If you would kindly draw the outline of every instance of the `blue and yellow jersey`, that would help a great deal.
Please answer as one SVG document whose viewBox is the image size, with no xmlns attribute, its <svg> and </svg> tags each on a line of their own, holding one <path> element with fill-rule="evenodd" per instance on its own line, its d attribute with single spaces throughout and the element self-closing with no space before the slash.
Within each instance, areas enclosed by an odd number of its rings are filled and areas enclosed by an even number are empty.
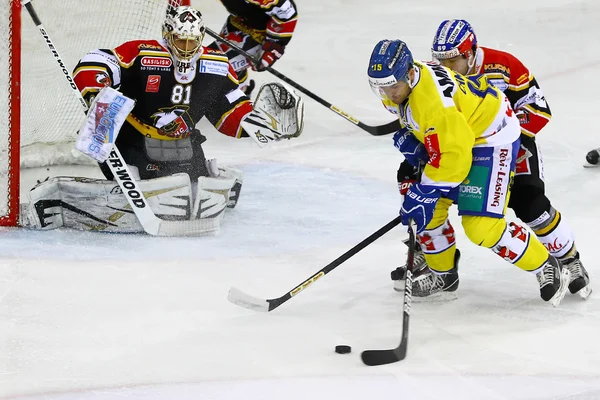
<svg viewBox="0 0 600 400">
<path fill-rule="evenodd" d="M 507 117 L 512 117 L 513 112 L 508 101 L 502 92 L 490 84 L 484 76 L 463 76 L 437 64 L 420 62 L 415 62 L 416 76 L 411 84 L 412 90 L 408 99 L 401 105 L 397 105 L 387 98 L 382 101 L 389 111 L 399 116 L 401 124 L 409 128 L 413 133 L 425 146 L 429 155 L 429 161 L 424 168 L 421 182 L 427 185 L 435 186 L 442 190 L 447 190 L 458 185 L 466 178 L 471 167 L 473 146 L 493 146 L 511 143 L 518 138 L 520 132 L 508 129 L 503 130 Z"/>
</svg>

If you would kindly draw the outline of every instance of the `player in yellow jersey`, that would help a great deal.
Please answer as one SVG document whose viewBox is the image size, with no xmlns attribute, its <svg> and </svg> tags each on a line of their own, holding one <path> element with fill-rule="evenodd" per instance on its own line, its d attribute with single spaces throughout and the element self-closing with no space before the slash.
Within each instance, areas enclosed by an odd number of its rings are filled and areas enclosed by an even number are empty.
<svg viewBox="0 0 600 400">
<path fill-rule="evenodd" d="M 399 116 L 402 128 L 395 136 L 395 144 L 414 165 L 424 162 L 421 180 L 407 189 L 400 212 L 404 225 L 412 218 L 416 223 L 422 249 L 429 268 L 443 279 L 435 280 L 441 291 L 452 292 L 458 287 L 457 258 L 454 231 L 447 222 L 449 206 L 457 202 L 465 233 L 474 244 L 491 249 L 502 258 L 524 270 L 536 274 L 542 299 L 557 306 L 564 296 L 569 282 L 569 273 L 528 230 L 513 222 L 509 223 L 504 218 L 510 193 L 510 184 L 514 173 L 520 133 L 519 122 L 504 94 L 489 84 L 484 76 L 465 77 L 437 64 L 414 61 L 407 44 L 400 40 L 382 40 L 375 47 L 371 56 L 368 71 L 370 85 L 389 111 Z"/>
</svg>

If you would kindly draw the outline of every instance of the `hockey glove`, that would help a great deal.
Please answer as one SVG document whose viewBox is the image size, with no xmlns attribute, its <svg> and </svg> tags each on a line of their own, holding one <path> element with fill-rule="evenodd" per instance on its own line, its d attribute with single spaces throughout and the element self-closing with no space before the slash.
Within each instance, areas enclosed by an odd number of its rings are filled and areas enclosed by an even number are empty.
<svg viewBox="0 0 600 400">
<path fill-rule="evenodd" d="M 410 187 L 417 182 L 420 178 L 417 173 L 417 168 L 413 166 L 405 159 L 401 164 L 397 172 L 397 178 L 398 186 L 400 194 L 404 196 L 407 192 Z"/>
<path fill-rule="evenodd" d="M 279 59 L 283 56 L 284 50 L 284 46 L 278 43 L 271 41 L 267 39 L 264 43 L 262 49 L 263 49 L 263 53 L 258 65 L 256 67 L 256 71 L 262 71 L 271 66 Z"/>
<path fill-rule="evenodd" d="M 423 185 L 418 183 L 411 186 L 406 193 L 400 212 L 402 223 L 408 226 L 410 218 L 414 220 L 417 227 L 417 233 L 421 233 L 429 223 L 433 217 L 436 204 L 440 197 L 442 192 L 434 187 Z"/>
<path fill-rule="evenodd" d="M 426 162 L 429 160 L 429 156 L 423 144 L 406 128 L 402 128 L 395 133 L 393 138 L 395 147 L 403 154 L 408 162 L 415 167 L 418 166 L 421 161 Z"/>
</svg>

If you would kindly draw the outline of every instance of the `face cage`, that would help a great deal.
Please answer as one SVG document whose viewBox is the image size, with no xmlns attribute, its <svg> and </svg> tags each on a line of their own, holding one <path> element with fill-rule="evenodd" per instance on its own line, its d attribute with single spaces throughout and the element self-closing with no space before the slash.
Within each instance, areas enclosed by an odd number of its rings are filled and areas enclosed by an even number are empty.
<svg viewBox="0 0 600 400">
<path fill-rule="evenodd" d="M 204 37 L 204 33 L 200 36 L 193 36 L 187 37 L 179 36 L 172 33 L 167 35 L 167 42 L 171 50 L 177 58 L 186 61 L 190 60 L 193 56 L 197 54 L 202 45 L 202 42 Z M 186 44 L 190 41 L 196 42 L 192 49 L 190 50 L 181 49 L 175 45 L 175 40 L 186 40 Z"/>
</svg>

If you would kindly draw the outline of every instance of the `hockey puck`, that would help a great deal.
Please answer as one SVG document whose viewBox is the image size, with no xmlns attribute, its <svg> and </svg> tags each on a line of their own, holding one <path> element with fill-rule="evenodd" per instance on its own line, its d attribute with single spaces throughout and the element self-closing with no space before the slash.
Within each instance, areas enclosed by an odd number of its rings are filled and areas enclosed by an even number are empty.
<svg viewBox="0 0 600 400">
<path fill-rule="evenodd" d="M 347 354 L 351 352 L 351 347 L 347 345 L 337 345 L 335 348 L 335 352 L 339 354 Z"/>
<path fill-rule="evenodd" d="M 593 150 L 589 152 L 588 152 L 586 156 L 586 161 L 591 165 L 597 165 L 599 161 L 600 157 L 600 152 L 599 154 L 598 150 Z"/>
</svg>

